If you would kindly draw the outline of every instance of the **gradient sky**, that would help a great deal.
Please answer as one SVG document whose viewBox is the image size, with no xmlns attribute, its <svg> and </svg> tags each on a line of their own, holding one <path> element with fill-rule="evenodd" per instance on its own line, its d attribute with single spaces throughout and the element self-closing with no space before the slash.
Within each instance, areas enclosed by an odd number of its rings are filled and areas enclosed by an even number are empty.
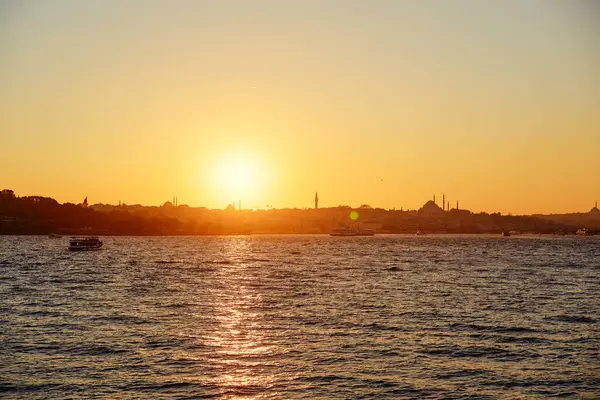
<svg viewBox="0 0 600 400">
<path fill-rule="evenodd" d="M 0 188 L 12 188 L 19 195 L 42 195 L 77 203 L 87 195 L 92 202 L 159 205 L 177 195 L 181 203 L 220 209 L 239 197 L 245 207 L 310 207 L 317 188 L 323 206 L 368 204 L 388 208 L 418 208 L 436 192 L 468 209 L 519 213 L 588 211 L 600 196 L 600 3 L 592 0 L 424 1 L 12 1 L 0 0 Z M 234 190 L 223 183 L 222 164 L 257 170 L 255 181 Z"/>
</svg>

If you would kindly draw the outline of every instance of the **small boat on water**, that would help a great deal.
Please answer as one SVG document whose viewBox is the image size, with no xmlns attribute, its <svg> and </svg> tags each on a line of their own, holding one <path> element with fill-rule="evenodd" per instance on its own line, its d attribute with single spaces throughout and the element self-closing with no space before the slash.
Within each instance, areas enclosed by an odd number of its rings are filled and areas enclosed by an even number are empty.
<svg viewBox="0 0 600 400">
<path fill-rule="evenodd" d="M 52 233 L 47 236 L 50 238 L 62 238 L 62 235 L 53 233 Z"/>
<path fill-rule="evenodd" d="M 419 236 L 423 235 L 426 235 L 426 233 L 420 230 L 419 230 L 414 234 Z"/>
<path fill-rule="evenodd" d="M 330 233 L 331 236 L 374 236 L 375 232 L 373 230 L 359 229 L 350 228 L 345 226 L 340 226 L 339 228 L 333 229 Z"/>
<path fill-rule="evenodd" d="M 509 237 L 507 236 L 511 236 L 510 232 L 508 231 L 503 231 L 502 234 L 502 236 Z"/>
<path fill-rule="evenodd" d="M 98 237 L 94 236 L 86 236 L 84 237 L 71 237 L 69 243 L 68 249 L 74 251 L 82 251 L 97 250 L 102 249 L 103 243 Z"/>
<path fill-rule="evenodd" d="M 576 231 L 576 235 L 583 236 L 587 236 L 587 229 L 585 228 L 581 228 L 583 229 L 580 229 Z"/>
</svg>

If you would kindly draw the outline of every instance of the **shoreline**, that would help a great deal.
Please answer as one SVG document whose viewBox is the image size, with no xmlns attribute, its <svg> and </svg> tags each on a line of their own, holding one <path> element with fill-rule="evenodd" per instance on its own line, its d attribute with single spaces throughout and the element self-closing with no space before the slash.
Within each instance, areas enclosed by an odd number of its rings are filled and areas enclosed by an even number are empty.
<svg viewBox="0 0 600 400">
<path fill-rule="evenodd" d="M 53 232 L 49 233 L 0 233 L 0 236 L 40 236 L 47 237 L 51 234 L 55 234 L 62 235 L 58 239 L 76 236 L 91 236 L 114 237 L 229 237 L 233 236 L 238 237 L 243 236 L 247 237 L 258 236 L 320 236 L 333 237 L 328 233 L 271 233 L 263 232 L 259 233 L 203 234 L 134 234 L 112 233 L 60 233 Z M 574 233 L 538 233 L 532 232 L 511 234 L 509 237 L 503 236 L 501 232 L 497 233 L 489 232 L 462 232 L 458 233 L 438 232 L 427 233 L 419 236 L 415 233 L 387 233 L 376 233 L 372 236 L 357 236 L 339 237 L 338 240 L 343 240 L 349 237 L 355 238 L 359 237 L 363 238 L 399 236 L 410 237 L 434 237 L 447 236 L 462 237 L 466 236 L 481 237 L 503 237 L 507 238 L 514 237 L 537 237 L 541 236 L 554 237 L 585 237 L 600 236 L 600 233 L 592 233 L 585 235 L 578 235 Z"/>
</svg>

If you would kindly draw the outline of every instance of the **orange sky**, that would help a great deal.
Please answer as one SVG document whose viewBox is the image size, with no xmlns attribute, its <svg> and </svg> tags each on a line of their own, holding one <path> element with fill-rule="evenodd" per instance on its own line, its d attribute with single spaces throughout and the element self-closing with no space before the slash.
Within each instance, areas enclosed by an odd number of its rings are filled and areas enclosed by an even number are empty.
<svg viewBox="0 0 600 400">
<path fill-rule="evenodd" d="M 596 23 L 600 8 L 595 2 L 577 1 L 436 2 L 380 1 L 371 2 L 321 1 L 292 2 L 266 1 L 178 2 L 176 7 L 165 1 L 110 1 L 96 2 L 4 1 L 0 6 L 0 186 L 12 189 L 20 195 L 43 195 L 78 203 L 86 196 L 93 202 L 159 205 L 177 195 L 181 203 L 220 209 L 238 198 L 248 208 L 312 206 L 315 189 L 323 206 L 368 204 L 388 208 L 418 208 L 436 192 L 468 209 L 519 213 L 588 211 L 600 196 L 600 26 Z"/>
</svg>

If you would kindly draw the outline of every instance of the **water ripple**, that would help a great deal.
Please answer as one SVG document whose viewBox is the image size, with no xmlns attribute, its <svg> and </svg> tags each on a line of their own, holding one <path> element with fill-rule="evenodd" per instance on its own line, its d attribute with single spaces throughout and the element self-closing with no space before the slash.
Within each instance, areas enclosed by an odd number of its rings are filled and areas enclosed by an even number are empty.
<svg viewBox="0 0 600 400">
<path fill-rule="evenodd" d="M 81 398 L 144 399 L 152 398 L 299 399 L 334 398 L 381 399 L 495 399 L 600 398 L 600 368 L 597 357 L 600 346 L 600 281 L 598 277 L 600 238 L 538 237 L 434 236 L 378 236 L 366 238 L 334 238 L 327 236 L 276 236 L 198 237 L 108 237 L 101 252 L 74 254 L 65 251 L 65 242 L 42 237 L 0 236 L 0 297 L 0 397 L 8 399 L 58 399 Z"/>
</svg>

